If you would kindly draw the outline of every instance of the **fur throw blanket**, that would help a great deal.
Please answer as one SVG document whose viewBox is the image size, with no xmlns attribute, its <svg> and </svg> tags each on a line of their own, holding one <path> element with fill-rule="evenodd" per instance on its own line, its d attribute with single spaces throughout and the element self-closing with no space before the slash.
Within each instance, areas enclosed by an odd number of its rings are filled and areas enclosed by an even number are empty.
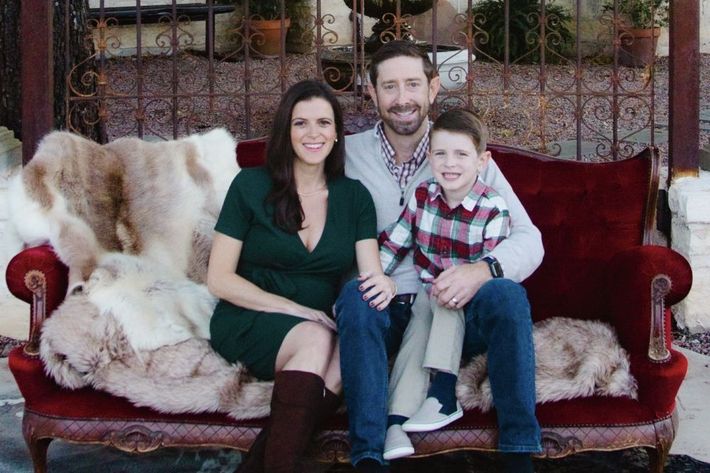
<svg viewBox="0 0 710 473">
<path fill-rule="evenodd" d="M 207 133 L 173 141 L 149 142 L 134 138 L 120 138 L 104 146 L 69 132 L 54 132 L 44 137 L 31 161 L 10 184 L 10 219 L 21 240 L 31 245 L 48 241 L 70 270 L 70 292 L 81 289 L 103 256 L 111 252 L 133 254 L 154 262 L 176 277 L 186 277 L 201 283 L 205 279 L 213 228 L 229 185 L 238 171 L 236 160 L 236 142 L 226 130 L 216 129 Z"/>
<path fill-rule="evenodd" d="M 240 363 L 230 364 L 214 352 L 209 345 L 209 320 L 216 301 L 204 284 L 213 227 L 230 182 L 236 173 L 235 142 L 225 130 L 217 130 L 171 142 L 150 143 L 126 137 L 103 146 L 65 132 L 51 133 L 41 143 L 35 156 L 11 186 L 11 219 L 25 243 L 49 241 L 70 269 L 71 290 L 63 303 L 43 325 L 40 352 L 47 373 L 62 386 L 73 388 L 91 386 L 162 412 L 224 412 L 239 420 L 268 415 L 272 383 L 255 380 Z M 636 396 L 636 384 L 629 372 L 629 363 L 612 330 L 601 322 L 554 318 L 534 325 L 538 403 L 587 395 Z M 462 368 L 457 392 L 465 408 L 491 409 L 492 403 L 484 355 Z"/>
<path fill-rule="evenodd" d="M 171 321 L 177 328 L 171 331 L 176 342 L 151 349 L 135 346 L 135 336 L 127 336 L 128 330 L 147 330 L 147 322 L 139 319 L 153 311 L 143 311 L 139 317 L 128 320 L 112 309 L 105 313 L 92 303 L 96 291 L 106 294 L 126 288 L 121 280 L 106 277 L 88 284 L 84 294 L 71 295 L 43 326 L 40 354 L 47 371 L 59 384 L 72 388 L 91 386 L 131 400 L 134 404 L 169 413 L 192 412 L 223 412 L 237 419 L 268 416 L 273 382 L 255 381 L 241 364 L 229 364 L 211 349 L 208 341 L 200 337 L 183 337 L 183 332 L 192 324 L 181 311 L 181 307 L 200 307 L 205 325 L 211 313 L 210 304 L 200 305 L 197 301 L 204 296 L 198 284 L 158 279 L 160 301 L 170 299 Z M 636 397 L 636 382 L 629 372 L 629 362 L 612 329 L 604 323 L 556 317 L 534 324 L 536 364 L 536 394 L 538 403 L 591 395 Z M 488 411 L 493 407 L 485 355 L 480 355 L 461 369 L 456 392 L 464 408 Z M 166 319 L 156 325 L 151 322 L 150 330 L 165 330 Z M 147 290 L 146 286 L 136 286 L 136 292 Z M 113 273 L 100 267 L 101 272 Z"/>
</svg>

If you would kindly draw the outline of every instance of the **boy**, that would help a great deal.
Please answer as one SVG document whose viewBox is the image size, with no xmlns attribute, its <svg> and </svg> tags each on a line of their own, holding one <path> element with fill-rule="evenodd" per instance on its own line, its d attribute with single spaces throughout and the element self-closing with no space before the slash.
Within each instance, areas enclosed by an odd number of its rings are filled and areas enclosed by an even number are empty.
<svg viewBox="0 0 710 473">
<path fill-rule="evenodd" d="M 380 255 L 386 274 L 390 274 L 410 250 L 414 250 L 414 263 L 423 284 L 413 307 L 413 317 L 429 334 L 411 352 L 398 354 L 393 370 L 390 387 L 390 404 L 384 458 L 390 460 L 415 453 L 411 443 L 404 432 L 424 432 L 439 429 L 463 416 L 463 411 L 454 394 L 461 356 L 465 328 L 463 308 L 455 296 L 445 305 L 439 305 L 436 298 L 430 296 L 432 282 L 441 272 L 454 265 L 482 260 L 509 233 L 510 219 L 505 201 L 478 177 L 490 158 L 490 152 L 486 152 L 487 128 L 476 115 L 467 110 L 455 109 L 440 115 L 431 128 L 428 160 L 434 177 L 420 184 L 396 223 L 380 235 Z M 421 391 L 422 379 L 427 380 L 430 372 L 435 373 L 428 392 Z M 409 356 L 421 361 L 419 372 L 412 372 L 412 363 L 405 363 Z M 416 411 L 411 417 L 404 415 Z"/>
</svg>

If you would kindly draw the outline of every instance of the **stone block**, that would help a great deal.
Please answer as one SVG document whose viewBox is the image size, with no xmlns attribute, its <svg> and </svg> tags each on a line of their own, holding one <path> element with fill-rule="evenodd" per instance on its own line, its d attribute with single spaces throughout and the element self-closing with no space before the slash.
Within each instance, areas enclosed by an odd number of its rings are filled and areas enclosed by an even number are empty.
<svg viewBox="0 0 710 473">
<path fill-rule="evenodd" d="M 710 172 L 704 171 L 700 171 L 699 177 L 680 178 L 673 182 L 669 189 L 669 205 L 674 218 L 681 218 L 684 222 L 691 223 L 710 223 Z"/>
<path fill-rule="evenodd" d="M 693 285 L 688 296 L 673 308 L 674 316 L 680 327 L 688 328 L 692 332 L 701 332 L 710 330 L 710 306 L 707 302 L 710 298 L 710 173 L 702 170 L 698 178 L 681 178 L 673 182 L 669 189 L 669 205 L 672 212 L 671 237 L 672 247 L 687 258 L 693 270 Z"/>
<path fill-rule="evenodd" d="M 2 281 L 0 284 L 0 296 L 5 296 L 9 294 L 5 281 L 4 275 L 7 264 L 12 257 L 21 249 L 21 242 L 16 238 L 15 232 L 10 230 L 8 218 L 8 201 L 7 190 L 9 181 L 21 168 L 21 142 L 15 138 L 13 133 L 5 127 L 0 127 L 0 278 Z"/>
<path fill-rule="evenodd" d="M 673 248 L 688 258 L 696 256 L 710 255 L 710 224 L 684 224 L 678 221 L 680 219 L 674 219 L 671 226 L 671 237 Z"/>
<path fill-rule="evenodd" d="M 710 296 L 710 291 L 707 287 L 702 290 L 698 290 L 694 287 L 688 297 L 672 308 L 675 320 L 680 328 L 686 328 L 692 333 L 700 333 L 710 331 L 710 319 L 707 313 L 707 306 L 706 302 Z"/>
<path fill-rule="evenodd" d="M 7 178 L 17 167 L 21 165 L 22 151 L 21 142 L 14 137 L 14 133 L 5 127 L 0 127 L 0 186 L 2 186 L 3 177 Z"/>
</svg>

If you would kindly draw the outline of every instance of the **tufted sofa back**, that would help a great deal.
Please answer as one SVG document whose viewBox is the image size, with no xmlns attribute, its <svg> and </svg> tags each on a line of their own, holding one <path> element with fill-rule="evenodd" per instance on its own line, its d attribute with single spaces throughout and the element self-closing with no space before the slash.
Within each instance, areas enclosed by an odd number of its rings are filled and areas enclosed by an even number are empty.
<svg viewBox="0 0 710 473">
<path fill-rule="evenodd" d="M 607 266 L 611 258 L 619 252 L 646 243 L 654 224 L 658 176 L 656 155 L 649 149 L 628 160 L 603 163 L 585 163 L 558 159 L 499 145 L 490 145 L 494 158 L 542 234 L 545 256 L 541 265 L 532 276 L 525 281 L 535 320 L 556 316 L 591 319 L 604 317 L 608 310 L 604 305 L 609 299 L 605 291 L 615 289 L 608 287 Z"/>
<path fill-rule="evenodd" d="M 620 251 L 646 243 L 655 221 L 655 198 L 658 186 L 657 155 L 649 149 L 628 160 L 603 163 L 585 163 L 560 159 L 503 145 L 489 144 L 489 150 L 528 212 L 532 220 L 542 233 L 545 255 L 543 262 L 533 275 L 524 282 L 531 304 L 533 317 L 536 321 L 555 316 L 603 320 L 609 309 L 605 306 L 609 289 L 607 277 L 609 260 Z M 241 167 L 248 167 L 264 163 L 265 141 L 258 139 L 239 142 L 236 155 Z"/>
</svg>

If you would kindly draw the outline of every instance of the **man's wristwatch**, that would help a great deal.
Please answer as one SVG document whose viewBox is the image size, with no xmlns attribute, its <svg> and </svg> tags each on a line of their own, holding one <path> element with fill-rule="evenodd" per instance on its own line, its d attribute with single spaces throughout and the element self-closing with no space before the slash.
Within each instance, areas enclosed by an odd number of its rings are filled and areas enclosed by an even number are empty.
<svg viewBox="0 0 710 473">
<path fill-rule="evenodd" d="M 502 278 L 504 275 L 503 270 L 498 260 L 492 256 L 487 256 L 481 259 L 488 264 L 491 274 L 493 278 Z"/>
</svg>

